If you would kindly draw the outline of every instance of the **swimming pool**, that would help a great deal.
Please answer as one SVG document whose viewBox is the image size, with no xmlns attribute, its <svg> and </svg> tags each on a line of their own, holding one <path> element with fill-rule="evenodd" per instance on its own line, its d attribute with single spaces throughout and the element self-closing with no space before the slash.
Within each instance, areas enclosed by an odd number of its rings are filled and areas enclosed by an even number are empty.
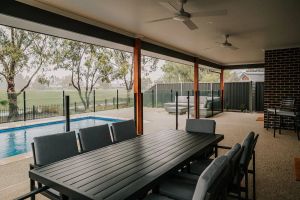
<svg viewBox="0 0 300 200">
<path fill-rule="evenodd" d="M 0 129 L 0 159 L 29 152 L 31 151 L 31 143 L 34 137 L 45 135 L 53 134 L 63 132 L 65 131 L 65 121 L 61 119 L 60 121 L 56 121 L 36 124 L 4 129 Z M 109 118 L 89 116 L 87 117 L 83 117 L 71 119 L 70 128 L 73 132 L 74 129 L 78 133 L 78 129 L 88 127 L 104 124 L 122 121 L 123 120 Z"/>
</svg>

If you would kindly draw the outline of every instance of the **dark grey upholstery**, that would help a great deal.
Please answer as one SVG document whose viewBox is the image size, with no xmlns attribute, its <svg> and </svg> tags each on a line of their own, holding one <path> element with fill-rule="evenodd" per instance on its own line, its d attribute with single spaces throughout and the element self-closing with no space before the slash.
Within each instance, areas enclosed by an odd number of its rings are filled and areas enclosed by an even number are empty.
<svg viewBox="0 0 300 200">
<path fill-rule="evenodd" d="M 162 182 L 159 187 L 159 193 L 163 195 L 173 199 L 190 200 L 192 199 L 195 189 L 197 181 L 196 183 L 195 181 L 185 178 L 178 178 L 177 176 L 173 176 Z"/>
<path fill-rule="evenodd" d="M 187 119 L 186 122 L 186 131 L 190 133 L 213 134 L 215 134 L 216 124 L 215 120 L 205 119 Z M 206 151 L 195 155 L 194 158 L 196 160 L 200 160 L 207 159 L 213 155 L 214 153 L 214 147 L 209 147 L 205 150 Z"/>
<path fill-rule="evenodd" d="M 112 144 L 112 140 L 110 134 L 110 132 L 108 124 L 103 125 L 85 128 L 79 130 L 79 135 L 78 133 L 81 149 L 83 151 L 89 151 L 97 149 Z"/>
<path fill-rule="evenodd" d="M 229 163 L 227 156 L 221 156 L 214 159 L 214 160 L 203 172 L 199 178 L 193 197 L 193 200 L 204 200 L 206 195 L 206 193 L 213 184 L 217 179 L 224 169 L 228 167 L 228 163 Z"/>
<path fill-rule="evenodd" d="M 225 153 L 225 154 L 228 158 L 230 160 L 234 159 L 233 158 L 241 148 L 241 145 L 237 143 L 230 149 L 230 150 Z"/>
<path fill-rule="evenodd" d="M 190 173 L 200 176 L 201 174 L 213 160 L 214 159 L 203 159 L 205 160 L 197 161 L 196 161 L 190 164 Z"/>
<path fill-rule="evenodd" d="M 33 138 L 34 144 L 34 153 L 36 165 L 44 165 L 52 163 L 57 161 L 62 160 L 67 158 L 78 154 L 78 150 L 75 132 L 73 131 L 71 132 L 63 133 L 41 136 Z"/>
<path fill-rule="evenodd" d="M 135 126 L 134 120 L 130 120 L 121 122 L 113 123 L 112 126 L 112 133 L 114 138 L 114 142 L 120 142 L 128 139 L 135 138 L 137 135 L 136 131 Z"/>
<path fill-rule="evenodd" d="M 245 138 L 242 144 L 242 146 L 244 149 L 244 150 L 241 157 L 240 161 L 240 165 L 243 167 L 247 167 L 251 159 L 252 151 L 252 147 L 254 139 L 254 134 L 255 136 L 254 132 L 250 132 Z"/>
<path fill-rule="evenodd" d="M 200 133 L 215 134 L 216 124 L 215 120 L 203 119 L 187 119 L 186 122 L 186 131 L 190 133 Z"/>
<path fill-rule="evenodd" d="M 214 159 L 206 159 L 208 160 L 204 160 L 196 162 L 191 163 L 190 167 L 190 171 L 192 174 L 201 175 L 202 173 L 213 160 Z M 227 156 L 230 163 L 233 162 L 234 162 L 235 165 L 236 161 L 237 163 L 236 158 L 239 162 L 240 157 L 242 152 L 238 152 L 241 151 L 241 145 L 237 143 L 231 149 L 225 153 L 225 156 Z M 238 153 L 239 155 L 237 159 L 236 156 Z"/>
<path fill-rule="evenodd" d="M 205 199 L 206 193 L 216 180 L 220 174 L 228 165 L 228 160 L 226 156 L 220 156 L 213 161 L 203 172 L 196 182 L 195 176 L 189 177 L 190 176 L 181 175 L 173 176 L 165 180 L 160 184 L 159 191 L 160 195 L 166 196 L 172 199 L 193 200 L 200 200 Z"/>
</svg>

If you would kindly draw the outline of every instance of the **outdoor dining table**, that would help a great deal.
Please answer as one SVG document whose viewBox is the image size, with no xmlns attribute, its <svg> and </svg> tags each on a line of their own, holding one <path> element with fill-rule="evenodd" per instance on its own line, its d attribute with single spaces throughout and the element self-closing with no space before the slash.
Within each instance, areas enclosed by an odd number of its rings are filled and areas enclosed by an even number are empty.
<svg viewBox="0 0 300 200">
<path fill-rule="evenodd" d="M 211 145 L 215 145 L 219 142 L 224 139 L 224 135 L 218 134 L 194 134 L 179 130 L 166 130 L 153 133 L 151 133 L 118 143 L 99 149 L 85 153 L 45 166 L 34 169 L 29 171 L 29 178 L 58 191 L 63 194 L 64 198 L 96 200 L 105 199 L 110 200 L 129 199 L 133 199 L 140 196 L 157 184 L 159 180 L 172 171 L 190 160 L 193 155 L 204 150 Z"/>
</svg>

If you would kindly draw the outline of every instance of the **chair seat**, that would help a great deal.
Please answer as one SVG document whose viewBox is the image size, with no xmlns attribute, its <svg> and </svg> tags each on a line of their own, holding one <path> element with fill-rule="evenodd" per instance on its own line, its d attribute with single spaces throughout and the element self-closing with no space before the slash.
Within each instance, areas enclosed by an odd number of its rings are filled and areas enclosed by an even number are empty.
<svg viewBox="0 0 300 200">
<path fill-rule="evenodd" d="M 162 195 L 156 194 L 152 194 L 148 195 L 145 199 L 144 197 L 144 200 L 174 200 L 172 199 Z"/>
<path fill-rule="evenodd" d="M 193 174 L 200 176 L 202 173 L 210 164 L 213 160 L 214 159 L 207 159 L 205 160 L 197 161 L 190 164 L 190 172 Z"/>
<path fill-rule="evenodd" d="M 163 181 L 160 185 L 159 189 L 159 193 L 170 198 L 175 199 L 188 200 L 192 200 L 196 186 L 197 183 L 198 182 L 193 179 L 186 178 L 182 177 L 174 176 Z"/>
</svg>

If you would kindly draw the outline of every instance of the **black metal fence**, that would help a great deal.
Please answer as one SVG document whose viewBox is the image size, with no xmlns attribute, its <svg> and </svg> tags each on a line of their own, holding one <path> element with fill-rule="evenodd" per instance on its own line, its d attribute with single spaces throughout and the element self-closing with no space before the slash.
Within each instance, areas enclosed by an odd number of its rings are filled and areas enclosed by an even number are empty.
<svg viewBox="0 0 300 200">
<path fill-rule="evenodd" d="M 258 82 L 255 84 L 251 82 L 226 82 L 224 85 L 224 106 L 225 110 L 244 111 L 263 111 L 263 82 Z M 174 102 L 176 90 L 179 96 L 187 96 L 188 90 L 192 96 L 194 94 L 193 87 L 193 83 L 167 83 L 165 84 L 157 84 L 152 87 L 148 90 L 144 91 L 144 106 L 153 107 L 163 107 L 165 103 Z M 221 96 L 220 89 L 220 83 L 199 83 L 199 96 L 203 96 L 216 98 Z M 219 102 L 212 102 L 214 105 L 215 111 L 220 111 L 221 105 L 218 105 L 222 102 L 218 101 Z"/>
<path fill-rule="evenodd" d="M 65 116 L 65 103 L 64 99 L 65 93 L 63 90 L 62 94 L 63 94 L 60 100 L 62 104 L 53 104 L 43 105 L 39 104 L 31 105 L 35 103 L 30 102 L 25 92 L 23 94 L 19 100 L 21 100 L 23 105 L 18 105 L 14 110 L 14 115 L 10 114 L 8 106 L 0 106 L 0 123 L 23 121 L 60 116 Z M 129 96 L 124 98 L 125 97 L 119 97 L 119 93 L 116 89 L 115 97 L 111 98 L 106 98 L 102 100 L 96 100 L 95 91 L 94 91 L 91 99 L 89 105 L 83 103 L 77 99 L 77 101 L 71 98 L 70 97 L 70 102 L 69 106 L 70 114 L 78 114 L 88 112 L 94 112 L 107 110 L 114 109 L 124 108 L 133 106 L 133 98 Z"/>
</svg>

